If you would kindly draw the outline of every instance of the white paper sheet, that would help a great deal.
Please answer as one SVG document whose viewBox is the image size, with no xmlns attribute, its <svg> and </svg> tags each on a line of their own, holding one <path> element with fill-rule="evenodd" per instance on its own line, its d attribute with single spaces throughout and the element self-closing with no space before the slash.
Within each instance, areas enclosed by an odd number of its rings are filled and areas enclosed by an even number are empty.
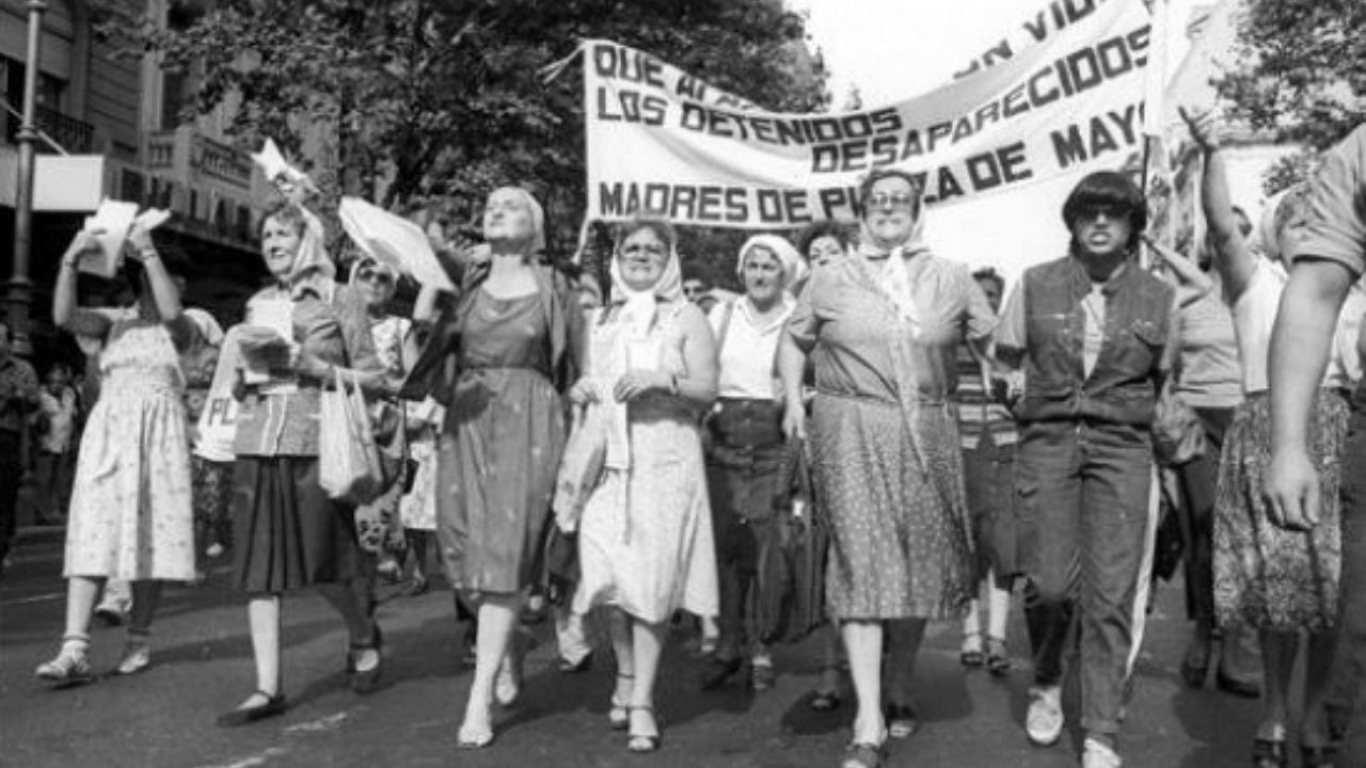
<svg viewBox="0 0 1366 768">
<path fill-rule="evenodd" d="M 346 233 L 366 255 L 389 264 L 413 278 L 423 285 L 454 292 L 455 288 L 440 263 L 425 233 L 417 224 L 355 197 L 342 197 L 339 207 L 339 217 Z"/>
</svg>

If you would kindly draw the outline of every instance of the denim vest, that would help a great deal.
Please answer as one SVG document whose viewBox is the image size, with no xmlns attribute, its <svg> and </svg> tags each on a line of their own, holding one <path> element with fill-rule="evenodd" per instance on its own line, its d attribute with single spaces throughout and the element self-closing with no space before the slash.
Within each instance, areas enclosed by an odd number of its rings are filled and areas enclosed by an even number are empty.
<svg viewBox="0 0 1366 768">
<path fill-rule="evenodd" d="M 1023 279 L 1027 341 L 1025 394 L 1014 410 L 1019 421 L 1085 420 L 1141 426 L 1152 424 L 1157 393 L 1157 374 L 1169 336 L 1174 289 L 1132 263 L 1102 289 L 1107 303 L 1102 347 L 1090 376 L 1084 374 L 1083 357 L 1085 311 L 1081 301 L 1092 289 L 1092 282 L 1078 258 L 1069 256 L 1028 269 Z"/>
</svg>

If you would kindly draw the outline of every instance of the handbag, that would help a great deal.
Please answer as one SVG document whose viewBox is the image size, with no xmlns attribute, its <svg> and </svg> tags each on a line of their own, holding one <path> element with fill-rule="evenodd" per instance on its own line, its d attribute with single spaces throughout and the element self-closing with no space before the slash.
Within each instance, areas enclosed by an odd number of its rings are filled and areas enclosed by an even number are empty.
<svg viewBox="0 0 1366 768">
<path fill-rule="evenodd" d="M 340 371 L 334 371 L 335 387 L 320 392 L 319 483 L 331 499 L 351 505 L 359 505 L 371 502 L 383 492 L 385 485 L 383 465 L 363 395 L 354 377 L 349 388 Z"/>
<path fill-rule="evenodd" d="M 827 621 L 825 609 L 825 578 L 830 530 L 816 503 L 804 443 L 789 440 L 780 476 L 779 493 L 774 502 L 780 513 L 763 531 L 755 530 L 756 536 L 760 538 L 758 572 L 760 598 L 757 607 L 759 633 L 763 642 L 799 643 Z"/>
<path fill-rule="evenodd" d="M 1168 466 L 1180 466 L 1204 454 L 1206 450 L 1206 440 L 1202 423 L 1195 413 L 1173 389 L 1169 380 L 1164 385 L 1155 405 L 1154 419 L 1151 428 L 1153 440 L 1154 453 L 1158 461 Z"/>
</svg>

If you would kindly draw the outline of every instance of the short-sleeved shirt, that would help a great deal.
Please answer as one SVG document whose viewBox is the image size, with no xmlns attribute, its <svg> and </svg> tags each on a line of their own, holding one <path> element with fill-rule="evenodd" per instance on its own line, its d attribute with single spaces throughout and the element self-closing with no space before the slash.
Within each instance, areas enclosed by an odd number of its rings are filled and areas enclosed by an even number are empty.
<svg viewBox="0 0 1366 768">
<path fill-rule="evenodd" d="M 1326 154 L 1324 163 L 1312 181 L 1308 200 L 1309 214 L 1306 223 L 1292 231 L 1288 253 L 1292 261 L 1301 258 L 1321 258 L 1341 263 L 1357 278 L 1366 272 L 1366 207 L 1363 203 L 1363 196 L 1366 192 L 1366 126 L 1360 126 Z"/>
<path fill-rule="evenodd" d="M 815 272 L 803 291 L 789 324 L 789 333 L 800 348 L 811 353 L 818 392 L 895 403 L 901 399 L 892 347 L 899 321 L 896 308 L 877 283 L 879 265 L 869 263 L 865 257 L 856 254 Z M 989 338 L 996 325 L 995 315 L 967 266 L 921 250 L 908 258 L 907 269 L 916 312 L 921 324 L 918 347 L 928 352 L 914 373 L 921 400 L 945 402 L 958 387 L 957 347 L 961 340 Z"/>
<path fill-rule="evenodd" d="M 1093 371 L 1103 345 L 1105 320 L 1107 311 L 1104 289 L 1109 282 L 1116 280 L 1125 269 L 1137 268 L 1130 264 L 1125 264 L 1115 271 L 1106 282 L 1093 282 L 1091 291 L 1082 299 L 1083 317 L 1083 373 L 1088 378 Z M 1021 281 L 1010 295 L 1002 312 L 997 338 L 999 346 L 1023 350 L 1027 348 L 1027 327 L 1023 285 Z M 1159 362 L 1159 371 L 1168 372 L 1172 370 L 1179 345 L 1169 338 Z M 1174 296 L 1168 326 L 1174 332 L 1179 326 L 1179 306 Z"/>
<path fill-rule="evenodd" d="M 1178 333 L 1179 345 L 1179 364 L 1175 391 L 1193 408 L 1229 408 L 1237 406 L 1242 400 L 1242 373 L 1233 318 L 1228 305 L 1221 299 L 1222 291 L 1215 288 L 1181 309 Z"/>
</svg>

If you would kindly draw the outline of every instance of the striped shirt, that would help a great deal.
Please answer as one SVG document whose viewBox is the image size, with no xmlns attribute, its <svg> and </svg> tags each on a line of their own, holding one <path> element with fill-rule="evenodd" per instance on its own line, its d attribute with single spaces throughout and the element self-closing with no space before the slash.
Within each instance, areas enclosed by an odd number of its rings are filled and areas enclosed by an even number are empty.
<svg viewBox="0 0 1366 768">
<path fill-rule="evenodd" d="M 1014 445 L 1018 441 L 1015 421 L 1007 408 L 993 399 L 989 390 L 984 383 L 986 379 L 983 366 L 973 355 L 967 343 L 961 343 L 957 349 L 958 384 L 954 397 L 957 404 L 961 446 L 965 450 L 975 450 L 980 443 L 983 435 L 989 435 L 993 445 Z"/>
</svg>

